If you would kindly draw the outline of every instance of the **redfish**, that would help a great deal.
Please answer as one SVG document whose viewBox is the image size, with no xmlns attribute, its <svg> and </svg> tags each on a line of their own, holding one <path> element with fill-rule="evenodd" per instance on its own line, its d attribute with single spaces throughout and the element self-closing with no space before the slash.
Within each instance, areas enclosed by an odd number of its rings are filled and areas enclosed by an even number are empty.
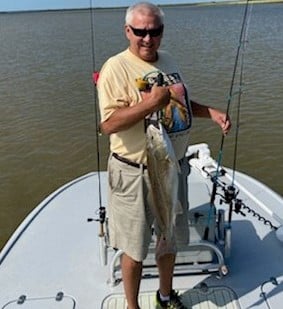
<svg viewBox="0 0 283 309">
<path fill-rule="evenodd" d="M 157 243 L 156 252 L 156 258 L 169 253 L 176 253 L 176 248 L 174 236 L 174 227 L 176 215 L 182 211 L 178 200 L 178 174 L 180 171 L 179 163 L 177 159 L 170 139 L 163 126 L 159 123 L 158 127 L 152 124 L 147 127 L 146 135 L 147 145 L 147 161 L 149 177 L 152 189 L 153 207 L 152 211 L 153 211 L 157 228 L 160 234 L 160 238 Z"/>
</svg>

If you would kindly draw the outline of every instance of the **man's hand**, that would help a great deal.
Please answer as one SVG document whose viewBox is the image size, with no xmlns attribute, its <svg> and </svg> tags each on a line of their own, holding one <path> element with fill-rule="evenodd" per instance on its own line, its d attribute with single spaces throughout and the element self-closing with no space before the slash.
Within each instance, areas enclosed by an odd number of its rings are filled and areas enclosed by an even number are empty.
<svg viewBox="0 0 283 309">
<path fill-rule="evenodd" d="M 222 130 L 223 134 L 226 135 L 227 135 L 231 128 L 231 123 L 229 115 L 225 115 L 227 114 L 217 109 L 211 108 L 209 108 L 209 112 L 212 120 L 218 124 Z"/>
<path fill-rule="evenodd" d="M 142 100 L 143 98 L 144 104 L 150 105 L 152 110 L 151 112 L 155 112 L 160 110 L 166 106 L 170 101 L 170 92 L 168 88 L 155 85 L 154 84 L 150 91 L 141 92 Z"/>
</svg>

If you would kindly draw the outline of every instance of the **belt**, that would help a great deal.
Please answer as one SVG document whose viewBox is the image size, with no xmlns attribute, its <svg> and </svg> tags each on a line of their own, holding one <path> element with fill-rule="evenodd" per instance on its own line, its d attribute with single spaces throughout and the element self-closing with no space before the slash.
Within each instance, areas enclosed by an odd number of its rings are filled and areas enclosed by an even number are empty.
<svg viewBox="0 0 283 309">
<path fill-rule="evenodd" d="M 143 164 L 141 164 L 131 161 L 126 158 L 120 156 L 116 153 L 112 153 L 112 156 L 116 159 L 124 163 L 129 165 L 130 166 L 137 168 L 140 168 L 142 166 L 143 169 L 147 169 L 147 166 Z"/>
</svg>

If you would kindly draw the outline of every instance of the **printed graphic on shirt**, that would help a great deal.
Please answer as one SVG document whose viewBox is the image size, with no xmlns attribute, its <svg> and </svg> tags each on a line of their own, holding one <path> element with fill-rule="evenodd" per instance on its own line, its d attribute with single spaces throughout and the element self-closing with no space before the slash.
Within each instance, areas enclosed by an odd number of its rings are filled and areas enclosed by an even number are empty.
<svg viewBox="0 0 283 309">
<path fill-rule="evenodd" d="M 186 89 L 178 73 L 165 74 L 159 71 L 154 71 L 147 74 L 143 77 L 136 79 L 136 84 L 140 91 L 149 91 L 154 84 L 158 84 L 160 86 L 169 86 L 171 94 L 170 102 L 163 110 L 158 113 L 155 113 L 149 116 L 147 120 L 150 122 L 153 121 L 160 120 L 166 129 L 168 133 L 173 133 L 178 132 L 189 129 L 191 126 L 191 112 L 190 105 Z"/>
</svg>

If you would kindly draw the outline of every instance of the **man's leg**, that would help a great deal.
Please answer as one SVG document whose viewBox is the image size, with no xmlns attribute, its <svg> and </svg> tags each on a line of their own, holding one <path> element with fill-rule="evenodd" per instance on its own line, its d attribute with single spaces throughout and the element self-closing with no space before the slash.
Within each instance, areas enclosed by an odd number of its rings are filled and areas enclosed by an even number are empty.
<svg viewBox="0 0 283 309">
<path fill-rule="evenodd" d="M 175 254 L 165 254 L 157 259 L 157 265 L 159 270 L 160 284 L 160 290 L 159 288 L 160 293 L 164 296 L 169 296 L 171 292 L 172 288 L 172 281 L 174 269 L 175 259 Z"/>
<path fill-rule="evenodd" d="M 124 286 L 125 293 L 128 305 L 128 309 L 139 309 L 138 301 L 138 297 L 141 278 L 142 270 L 142 262 L 138 262 L 134 260 L 130 257 L 124 253 L 121 259 L 122 275 Z"/>
<path fill-rule="evenodd" d="M 157 290 L 156 299 L 157 304 L 156 308 L 167 308 L 184 309 L 188 309 L 183 304 L 181 298 L 176 291 L 172 288 L 174 267 L 176 255 L 174 254 L 167 254 L 162 256 L 157 259 L 157 264 L 159 269 L 160 281 L 160 287 L 158 292 Z"/>
</svg>

